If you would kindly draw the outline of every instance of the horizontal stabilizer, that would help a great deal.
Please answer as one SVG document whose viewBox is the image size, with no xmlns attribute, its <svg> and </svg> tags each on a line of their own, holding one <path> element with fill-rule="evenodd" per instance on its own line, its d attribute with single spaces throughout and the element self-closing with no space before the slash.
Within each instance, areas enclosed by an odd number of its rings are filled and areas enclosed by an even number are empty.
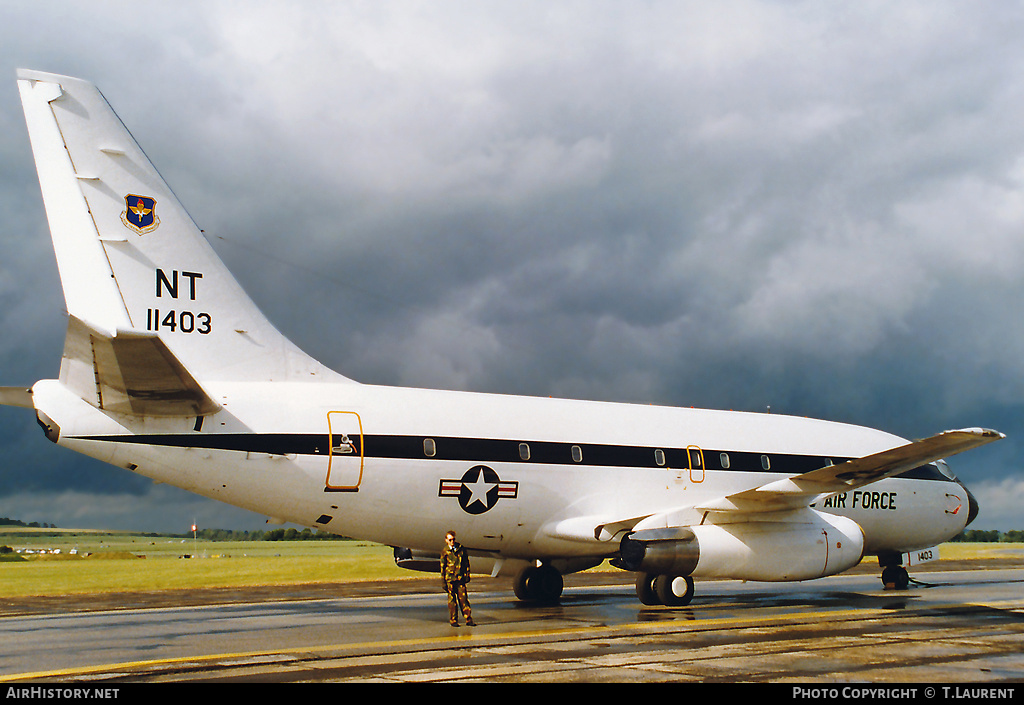
<svg viewBox="0 0 1024 705">
<path fill-rule="evenodd" d="M 220 408 L 173 354 L 162 340 L 154 334 L 135 331 L 119 331 L 112 335 L 107 335 L 72 317 L 69 324 L 61 375 L 62 381 L 88 401 L 102 409 L 112 412 L 148 416 L 199 416 L 213 413 Z"/>
<path fill-rule="evenodd" d="M 31 389 L 23 387 L 0 387 L 0 405 L 12 406 L 28 408 L 34 408 Z"/>
</svg>

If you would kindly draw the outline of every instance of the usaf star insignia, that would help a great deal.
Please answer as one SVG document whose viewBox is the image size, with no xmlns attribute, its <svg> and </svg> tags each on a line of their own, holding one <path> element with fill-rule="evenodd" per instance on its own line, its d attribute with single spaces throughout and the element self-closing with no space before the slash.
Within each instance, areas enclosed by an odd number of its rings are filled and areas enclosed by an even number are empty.
<svg viewBox="0 0 1024 705">
<path fill-rule="evenodd" d="M 141 236 L 154 230 L 159 226 L 160 221 L 156 214 L 156 200 L 150 197 L 133 194 L 129 194 L 125 196 L 126 209 L 121 214 L 121 219 L 124 225 Z"/>
<path fill-rule="evenodd" d="M 457 497 L 460 505 L 465 512 L 472 514 L 481 514 L 493 508 L 500 498 L 516 499 L 518 492 L 518 482 L 501 481 L 497 474 L 492 468 L 482 465 L 471 467 L 460 479 L 441 479 L 439 487 L 438 497 Z"/>
</svg>

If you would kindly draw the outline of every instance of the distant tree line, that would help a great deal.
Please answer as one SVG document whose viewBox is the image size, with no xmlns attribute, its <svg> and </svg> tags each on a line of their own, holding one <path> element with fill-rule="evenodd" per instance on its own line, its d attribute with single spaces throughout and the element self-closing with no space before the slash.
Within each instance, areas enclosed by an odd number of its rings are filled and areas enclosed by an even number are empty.
<svg viewBox="0 0 1024 705">
<path fill-rule="evenodd" d="M 16 526 L 32 528 L 56 528 L 56 526 L 51 524 L 34 522 L 26 523 L 22 521 L 4 517 L 0 517 L 0 526 Z"/>
<path fill-rule="evenodd" d="M 983 543 L 993 542 L 1008 543 L 1024 543 L 1024 530 L 1010 530 L 1005 532 L 1001 532 L 996 530 L 966 530 L 953 539 L 952 542 L 960 542 Z"/>
<path fill-rule="evenodd" d="M 266 531 L 239 531 L 223 529 L 200 529 L 195 532 L 195 537 L 207 540 L 257 541 L 286 541 L 319 540 L 347 540 L 342 537 L 317 530 L 315 532 L 310 529 L 279 528 Z M 186 534 L 173 534 L 174 538 L 192 538 L 194 533 L 190 532 Z"/>
<path fill-rule="evenodd" d="M 318 530 L 314 531 L 310 529 L 281 528 L 265 531 L 241 531 L 209 528 L 196 530 L 195 535 L 191 532 L 179 534 L 140 532 L 141 536 L 156 537 L 190 538 L 194 536 L 198 539 L 232 541 L 286 541 L 319 540 L 348 540 L 342 537 Z M 32 528 L 57 528 L 56 524 L 33 522 L 27 523 L 23 521 L 4 517 L 0 517 L 0 526 L 14 526 Z"/>
</svg>

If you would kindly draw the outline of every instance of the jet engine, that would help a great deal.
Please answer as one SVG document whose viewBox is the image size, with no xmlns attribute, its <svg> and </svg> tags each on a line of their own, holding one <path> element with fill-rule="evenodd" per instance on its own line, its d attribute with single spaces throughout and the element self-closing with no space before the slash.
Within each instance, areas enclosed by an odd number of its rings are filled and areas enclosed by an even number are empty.
<svg viewBox="0 0 1024 705">
<path fill-rule="evenodd" d="M 620 565 L 628 570 L 670 576 L 716 577 L 762 581 L 806 580 L 837 574 L 858 564 L 863 557 L 864 535 L 860 526 L 848 518 L 822 514 L 809 509 L 798 521 L 768 521 L 646 529 L 627 535 L 620 543 Z"/>
</svg>

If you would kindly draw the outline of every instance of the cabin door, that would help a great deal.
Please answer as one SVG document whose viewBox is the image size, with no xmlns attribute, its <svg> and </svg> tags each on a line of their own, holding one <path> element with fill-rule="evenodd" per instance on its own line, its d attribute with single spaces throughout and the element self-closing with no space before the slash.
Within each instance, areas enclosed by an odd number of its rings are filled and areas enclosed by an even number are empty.
<svg viewBox="0 0 1024 705">
<path fill-rule="evenodd" d="M 357 492 L 362 479 L 364 464 L 362 421 L 357 413 L 344 411 L 330 411 L 328 415 L 329 446 L 330 447 L 325 491 L 342 492 Z"/>
</svg>

